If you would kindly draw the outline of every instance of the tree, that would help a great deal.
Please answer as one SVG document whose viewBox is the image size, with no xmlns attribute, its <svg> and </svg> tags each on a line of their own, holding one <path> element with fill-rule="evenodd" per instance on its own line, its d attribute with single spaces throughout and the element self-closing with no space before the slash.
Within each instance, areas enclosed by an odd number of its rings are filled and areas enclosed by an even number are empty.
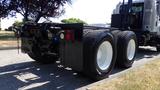
<svg viewBox="0 0 160 90">
<path fill-rule="evenodd" d="M 67 19 L 64 19 L 60 21 L 67 24 L 70 23 L 79 23 L 88 24 L 86 22 L 77 18 L 71 18 Z"/>
<path fill-rule="evenodd" d="M 15 21 L 12 26 L 14 27 L 18 27 L 17 28 L 22 26 L 23 24 L 23 22 L 17 21 Z"/>
<path fill-rule="evenodd" d="M 10 31 L 18 32 L 17 31 L 18 29 L 19 31 L 21 27 L 24 23 L 19 21 L 15 21 L 12 25 L 13 26 L 7 27 L 9 28 L 5 30 Z"/>
<path fill-rule="evenodd" d="M 1 0 L 0 3 L 0 17 L 15 16 L 16 16 L 16 12 L 17 13 L 21 14 L 24 18 L 24 21 L 32 21 L 37 23 L 40 19 L 41 17 L 45 18 L 52 17 L 58 17 L 63 14 L 65 10 L 64 9 L 64 5 L 68 3 L 71 3 L 71 0 Z"/>
</svg>

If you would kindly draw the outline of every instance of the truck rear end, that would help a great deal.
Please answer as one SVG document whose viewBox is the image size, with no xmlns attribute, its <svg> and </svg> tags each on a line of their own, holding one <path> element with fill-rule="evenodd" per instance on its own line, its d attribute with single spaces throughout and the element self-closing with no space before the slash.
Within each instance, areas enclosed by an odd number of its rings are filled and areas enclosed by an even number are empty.
<svg viewBox="0 0 160 90">
<path fill-rule="evenodd" d="M 42 23 L 40 24 L 28 24 L 24 25 L 22 33 L 21 32 L 22 43 L 21 47 L 22 51 L 23 52 L 28 54 L 32 57 L 30 54 L 32 54 L 36 53 L 35 57 L 39 57 L 45 55 L 45 57 L 49 55 L 50 56 L 57 57 L 57 59 L 61 58 L 60 59 L 64 66 L 65 65 L 73 67 L 78 68 L 78 70 L 82 70 L 78 67 L 82 66 L 83 56 L 83 24 L 60 24 Z M 55 59 L 54 61 L 55 57 L 52 60 L 54 63 Z M 77 66 L 77 61 L 80 61 Z M 44 61 L 48 61 L 46 60 L 41 60 Z M 50 58 L 46 58 L 44 59 L 48 59 Z M 76 61 L 74 61 L 75 59 Z M 73 62 L 74 64 L 72 64 Z M 38 52 L 40 53 L 37 53 Z M 78 57 L 80 58 L 77 58 Z"/>
<path fill-rule="evenodd" d="M 135 56 L 136 52 L 136 48 L 137 44 L 136 40 L 136 36 L 133 32 L 129 31 L 124 31 L 124 32 L 110 28 L 103 27 L 89 26 L 85 26 L 82 24 L 63 24 L 47 23 L 43 23 L 39 24 L 29 23 L 30 24 L 25 24 L 22 29 L 21 34 L 22 43 L 21 48 L 23 53 L 27 53 L 32 59 L 42 63 L 52 63 L 58 60 L 59 60 L 64 67 L 69 67 L 76 71 L 81 72 L 93 79 L 98 80 L 104 79 L 104 78 L 108 77 L 111 72 L 113 69 L 116 62 L 122 67 L 127 67 L 125 68 L 131 67 L 134 61 Z M 118 37 L 118 34 L 122 34 L 119 41 Z"/>
</svg>

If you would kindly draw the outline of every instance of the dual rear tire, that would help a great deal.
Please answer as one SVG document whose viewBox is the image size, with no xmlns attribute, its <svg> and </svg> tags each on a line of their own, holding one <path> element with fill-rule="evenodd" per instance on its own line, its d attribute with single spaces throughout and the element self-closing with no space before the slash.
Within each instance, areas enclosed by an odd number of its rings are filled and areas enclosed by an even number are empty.
<svg viewBox="0 0 160 90">
<path fill-rule="evenodd" d="M 127 68 L 131 67 L 135 59 L 135 57 L 137 52 L 137 48 L 138 44 L 137 46 L 137 41 L 135 33 L 131 31 L 114 31 L 113 34 L 116 35 L 117 35 L 117 56 L 116 65 L 119 67 L 123 68 Z"/>
<path fill-rule="evenodd" d="M 118 54 L 117 58 L 121 59 L 119 60 L 117 60 L 117 64 L 121 67 L 124 68 L 128 68 L 132 66 L 134 61 L 135 61 L 135 57 L 137 52 L 137 41 L 135 33 L 131 31 L 125 31 L 123 32 L 122 32 L 119 38 L 118 43 Z"/>
<path fill-rule="evenodd" d="M 114 67 L 116 59 L 116 46 L 115 48 L 116 43 L 112 34 L 106 31 L 102 30 L 98 30 L 96 31 L 92 31 L 88 33 L 88 34 L 84 36 L 84 73 L 95 80 L 100 80 L 105 78 L 108 77 Z"/>
<path fill-rule="evenodd" d="M 124 68 L 128 68 L 131 67 L 134 61 L 136 55 L 137 49 L 137 41 L 135 33 L 131 31 L 121 31 L 115 30 L 117 31 L 112 31 L 111 33 L 103 30 L 99 30 L 95 31 L 91 31 L 84 35 L 84 73 L 90 77 L 96 80 L 100 80 L 105 78 L 108 77 L 112 70 L 113 70 L 115 63 L 120 67 Z"/>
</svg>

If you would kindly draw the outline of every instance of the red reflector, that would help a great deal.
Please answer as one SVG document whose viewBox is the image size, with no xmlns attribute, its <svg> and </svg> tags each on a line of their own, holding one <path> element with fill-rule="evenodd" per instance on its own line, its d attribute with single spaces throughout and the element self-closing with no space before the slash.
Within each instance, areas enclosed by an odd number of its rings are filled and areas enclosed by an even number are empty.
<svg viewBox="0 0 160 90">
<path fill-rule="evenodd" d="M 65 34 L 65 40 L 70 41 L 74 41 L 74 34 L 71 30 L 67 30 Z"/>
</svg>

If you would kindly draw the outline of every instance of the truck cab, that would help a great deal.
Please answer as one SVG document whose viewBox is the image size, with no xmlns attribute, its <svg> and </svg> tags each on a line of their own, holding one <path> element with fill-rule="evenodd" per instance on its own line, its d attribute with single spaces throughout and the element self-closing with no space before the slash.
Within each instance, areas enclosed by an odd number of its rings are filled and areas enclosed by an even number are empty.
<svg viewBox="0 0 160 90">
<path fill-rule="evenodd" d="M 129 4 L 125 3 L 122 4 L 122 3 L 117 6 L 117 8 L 113 11 L 118 11 L 113 13 L 112 18 L 111 27 L 113 27 L 118 28 L 122 30 L 130 30 L 135 32 L 136 33 L 139 44 L 139 45 L 144 46 L 148 45 L 153 46 L 157 45 L 157 44 L 159 41 L 155 39 L 159 39 L 160 35 L 160 14 L 159 8 L 160 6 L 159 1 L 155 0 L 146 0 L 142 1 L 133 1 L 133 2 L 129 7 Z"/>
</svg>

